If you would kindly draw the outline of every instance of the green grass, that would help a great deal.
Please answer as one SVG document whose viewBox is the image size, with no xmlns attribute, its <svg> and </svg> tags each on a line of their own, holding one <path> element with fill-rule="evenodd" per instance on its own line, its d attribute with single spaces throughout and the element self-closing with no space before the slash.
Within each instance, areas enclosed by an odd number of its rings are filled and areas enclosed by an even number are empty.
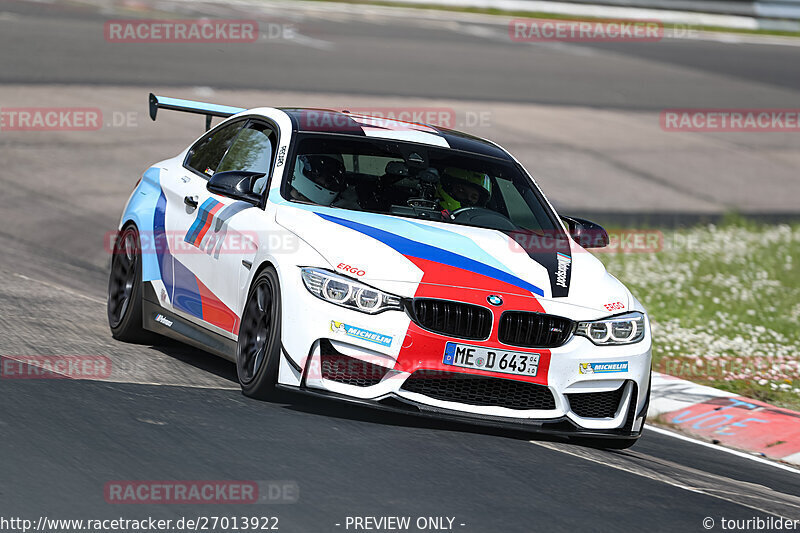
<svg viewBox="0 0 800 533">
<path fill-rule="evenodd" d="M 626 284 L 648 310 L 653 325 L 654 345 L 654 369 L 784 407 L 800 410 L 800 237 L 800 225 L 763 225 L 732 218 L 719 225 L 664 232 L 664 249 L 654 253 L 614 253 L 598 254 L 610 272 Z"/>
<path fill-rule="evenodd" d="M 421 4 L 398 2 L 390 2 L 378 0 L 314 0 L 312 1 L 373 5 L 388 7 L 397 7 L 469 13 L 527 18 L 562 20 L 617 20 L 609 18 L 585 17 L 577 17 L 569 15 L 520 10 L 505 10 L 494 8 L 466 7 L 456 6 L 445 6 L 433 4 Z M 684 31 L 688 29 L 698 31 L 780 36 L 795 37 L 800 37 L 800 32 L 796 31 L 765 29 L 751 29 L 729 28 L 714 26 L 692 25 L 664 23 L 665 30 L 679 30 Z"/>
</svg>

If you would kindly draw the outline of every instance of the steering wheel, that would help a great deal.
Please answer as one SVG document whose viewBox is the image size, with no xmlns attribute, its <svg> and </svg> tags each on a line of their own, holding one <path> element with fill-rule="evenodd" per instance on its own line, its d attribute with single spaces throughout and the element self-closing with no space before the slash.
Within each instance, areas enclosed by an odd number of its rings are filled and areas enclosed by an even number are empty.
<svg viewBox="0 0 800 533">
<path fill-rule="evenodd" d="M 463 207 L 456 210 L 452 212 L 453 219 L 464 213 L 477 210 L 492 211 L 485 208 L 474 206 L 471 206 L 467 207 Z"/>
<path fill-rule="evenodd" d="M 452 219 L 455 220 L 461 219 L 465 222 L 471 223 L 477 218 L 485 218 L 491 219 L 476 225 L 480 225 L 492 227 L 494 225 L 495 229 L 506 230 L 513 230 L 518 228 L 510 219 L 494 210 L 482 207 L 474 206 L 460 208 L 451 213 Z M 490 220 L 495 219 L 494 223 Z"/>
</svg>

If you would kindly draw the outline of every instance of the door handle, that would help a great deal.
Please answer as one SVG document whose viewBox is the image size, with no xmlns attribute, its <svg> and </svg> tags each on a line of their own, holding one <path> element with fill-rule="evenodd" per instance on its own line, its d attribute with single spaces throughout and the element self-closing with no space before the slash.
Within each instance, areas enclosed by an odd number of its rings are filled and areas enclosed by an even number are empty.
<svg viewBox="0 0 800 533">
<path fill-rule="evenodd" d="M 198 200 L 193 197 L 189 196 L 185 196 L 184 199 L 184 203 L 188 206 L 194 209 L 198 207 Z"/>
</svg>

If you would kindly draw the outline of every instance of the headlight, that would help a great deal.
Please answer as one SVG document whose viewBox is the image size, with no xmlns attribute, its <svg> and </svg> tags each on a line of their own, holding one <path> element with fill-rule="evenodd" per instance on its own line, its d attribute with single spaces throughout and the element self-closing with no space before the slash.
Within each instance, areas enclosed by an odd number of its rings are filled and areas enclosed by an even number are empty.
<svg viewBox="0 0 800 533">
<path fill-rule="evenodd" d="M 301 269 L 303 281 L 307 290 L 319 298 L 331 303 L 355 310 L 371 314 L 375 314 L 389 309 L 402 310 L 401 298 L 384 292 L 364 284 L 325 270 L 310 267 Z"/>
<path fill-rule="evenodd" d="M 578 322 L 575 334 L 587 337 L 596 345 L 619 345 L 636 343 L 644 339 L 645 325 L 644 313 L 632 312 L 626 314 L 595 321 Z"/>
</svg>

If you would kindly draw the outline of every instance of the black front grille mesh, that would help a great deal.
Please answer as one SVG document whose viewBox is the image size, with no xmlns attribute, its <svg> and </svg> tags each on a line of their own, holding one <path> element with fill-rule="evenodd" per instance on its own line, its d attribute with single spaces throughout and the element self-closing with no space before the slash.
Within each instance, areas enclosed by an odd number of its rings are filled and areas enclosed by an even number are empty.
<svg viewBox="0 0 800 533">
<path fill-rule="evenodd" d="M 475 305 L 439 299 L 414 299 L 413 304 L 413 312 L 415 320 L 421 327 L 440 334 L 454 337 L 479 340 L 488 338 L 491 332 L 492 324 L 492 313 L 486 308 Z"/>
<path fill-rule="evenodd" d="M 421 394 L 437 400 L 456 402 L 479 406 L 494 406 L 520 410 L 534 409 L 539 410 L 555 410 L 555 400 L 548 387 L 531 383 L 500 378 L 495 378 L 432 370 L 418 370 L 411 375 L 402 386 L 403 390 Z"/>
<path fill-rule="evenodd" d="M 594 393 L 578 393 L 566 394 L 572 410 L 577 416 L 588 418 L 613 418 L 623 397 L 624 389 L 624 385 L 618 389 L 613 391 Z"/>
<path fill-rule="evenodd" d="M 572 333 L 573 323 L 568 319 L 556 316 L 539 313 L 519 311 L 507 311 L 502 314 L 499 327 L 499 340 L 503 343 L 516 346 L 549 348 L 561 346 L 565 343 Z"/>
<path fill-rule="evenodd" d="M 371 386 L 380 382 L 389 370 L 388 368 L 344 355 L 339 353 L 327 354 L 321 354 L 321 370 L 322 378 L 328 380 L 350 385 L 362 387 Z"/>
</svg>

